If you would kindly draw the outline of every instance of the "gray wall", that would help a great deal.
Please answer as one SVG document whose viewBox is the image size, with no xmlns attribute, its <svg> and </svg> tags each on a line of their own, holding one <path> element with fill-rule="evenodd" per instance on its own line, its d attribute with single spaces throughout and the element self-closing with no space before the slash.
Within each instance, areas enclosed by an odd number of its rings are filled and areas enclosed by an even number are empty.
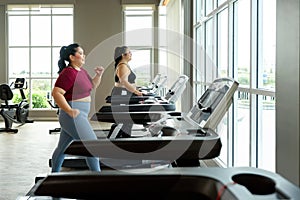
<svg viewBox="0 0 300 200">
<path fill-rule="evenodd" d="M 277 0 L 277 27 L 276 34 L 277 32 L 276 73 L 276 172 L 300 186 L 300 168 L 299 164 L 300 150 L 299 146 L 300 142 L 299 132 L 300 110 L 299 104 L 300 66 L 300 53 L 299 49 L 300 45 L 300 36 L 299 32 L 300 28 L 300 9 L 299 0 L 291 0 L 285 1 L 281 0 Z"/>
<path fill-rule="evenodd" d="M 87 56 L 87 65 L 102 65 L 106 68 L 101 84 L 95 93 L 91 114 L 94 110 L 98 110 L 105 102 L 105 97 L 110 94 L 112 88 L 114 83 L 113 76 L 113 55 L 114 45 L 112 44 L 107 47 L 107 45 L 102 45 L 105 41 L 109 40 L 115 35 L 121 33 L 123 28 L 122 25 L 122 8 L 120 0 L 76 0 L 74 18 L 74 41 L 82 45 L 84 49 Z M 98 54 L 98 60 L 90 62 L 89 58 L 91 51 L 95 50 L 95 47 Z M 89 71 L 91 75 L 94 73 L 92 70 Z M 91 69 L 95 66 L 89 66 L 89 69 Z M 122 43 L 122 41 L 118 41 L 118 43 Z M 97 48 L 100 44 L 100 46 L 97 50 Z"/>
</svg>

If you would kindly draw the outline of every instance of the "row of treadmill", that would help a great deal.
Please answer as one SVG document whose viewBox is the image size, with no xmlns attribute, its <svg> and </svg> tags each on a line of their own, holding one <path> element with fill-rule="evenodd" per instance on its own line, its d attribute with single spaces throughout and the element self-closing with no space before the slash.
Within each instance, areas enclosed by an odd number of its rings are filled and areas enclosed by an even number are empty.
<svg viewBox="0 0 300 200">
<path fill-rule="evenodd" d="M 215 167 L 202 168 L 200 164 L 202 160 L 217 158 L 220 154 L 222 146 L 221 140 L 216 128 L 233 102 L 233 96 L 239 85 L 236 81 L 230 78 L 218 78 L 211 83 L 200 98 L 187 113 L 176 112 L 176 102 L 182 96 L 188 83 L 189 78 L 184 75 L 179 76 L 170 89 L 166 91 L 162 98 L 160 94 L 168 77 L 158 74 L 148 87 L 141 87 L 145 95 L 141 97 L 130 97 L 126 95 L 115 96 L 106 98 L 107 104 L 103 106 L 92 116 L 91 120 L 112 123 L 111 129 L 101 131 L 101 135 L 97 140 L 87 141 L 83 140 L 71 142 L 65 153 L 69 155 L 65 160 L 63 166 L 85 169 L 65 172 L 51 173 L 45 176 L 36 176 L 35 184 L 24 198 L 29 200 L 60 199 L 175 199 L 202 199 L 206 200 L 235 199 L 300 199 L 300 189 L 292 183 L 275 173 L 256 168 L 246 167 L 227 168 Z M 102 172 L 94 172 L 88 171 L 85 161 L 85 156 L 95 156 L 100 158 Z"/>
</svg>

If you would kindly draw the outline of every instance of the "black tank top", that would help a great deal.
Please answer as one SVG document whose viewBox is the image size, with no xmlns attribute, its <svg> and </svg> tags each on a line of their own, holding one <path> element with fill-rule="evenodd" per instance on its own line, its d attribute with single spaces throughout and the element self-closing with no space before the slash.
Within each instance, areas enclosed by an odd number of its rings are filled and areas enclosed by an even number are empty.
<svg viewBox="0 0 300 200">
<path fill-rule="evenodd" d="M 128 76 L 128 82 L 132 84 L 135 83 L 136 77 L 135 73 L 133 73 L 133 72 L 129 66 L 128 64 L 124 63 L 118 63 L 121 64 L 126 64 L 127 66 L 130 70 L 130 74 Z M 115 74 L 115 82 L 118 82 L 119 84 L 119 76 L 118 78 L 117 74 Z"/>
</svg>

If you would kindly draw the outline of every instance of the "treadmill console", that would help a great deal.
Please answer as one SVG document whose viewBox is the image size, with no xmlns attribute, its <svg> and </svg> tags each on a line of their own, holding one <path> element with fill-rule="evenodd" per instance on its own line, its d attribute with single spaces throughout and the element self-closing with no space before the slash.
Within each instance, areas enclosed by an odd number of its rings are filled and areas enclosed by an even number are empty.
<svg viewBox="0 0 300 200">
<path fill-rule="evenodd" d="M 174 116 L 168 115 L 156 122 L 150 125 L 149 128 L 150 133 L 154 136 L 159 136 L 164 134 L 164 127 L 172 127 L 178 130 L 179 134 L 198 136 L 207 136 L 208 130 L 215 130 L 217 126 L 221 120 L 232 103 L 233 96 L 238 87 L 238 83 L 232 79 L 226 78 L 219 78 L 214 81 L 208 88 L 200 98 L 197 103 L 197 104 L 193 106 L 189 112 L 180 116 Z"/>
<path fill-rule="evenodd" d="M 187 117 L 196 123 L 200 125 L 201 128 L 207 128 L 215 130 L 229 108 L 233 101 L 233 96 L 238 87 L 239 83 L 232 79 L 228 78 L 219 78 L 214 81 L 208 88 L 200 98 L 197 103 L 190 111 L 187 115 Z"/>
</svg>

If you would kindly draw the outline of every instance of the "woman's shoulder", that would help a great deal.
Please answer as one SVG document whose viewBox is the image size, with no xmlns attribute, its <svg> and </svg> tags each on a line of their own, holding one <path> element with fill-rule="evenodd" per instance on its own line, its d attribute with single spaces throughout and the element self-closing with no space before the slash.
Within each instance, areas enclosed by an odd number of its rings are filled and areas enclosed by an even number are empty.
<svg viewBox="0 0 300 200">
<path fill-rule="evenodd" d="M 116 66 L 129 66 L 128 63 L 122 62 L 121 62 Z"/>
<path fill-rule="evenodd" d="M 73 68 L 69 66 L 65 67 L 62 71 L 63 72 L 68 72 L 68 73 L 72 72 L 76 72 L 76 69 Z"/>
<path fill-rule="evenodd" d="M 126 63 L 119 63 L 117 66 L 117 70 L 119 68 L 126 69 L 130 69 L 129 65 Z"/>
<path fill-rule="evenodd" d="M 77 70 L 71 67 L 66 67 L 66 69 L 65 67 L 59 75 L 60 76 L 76 76 L 78 72 Z"/>
</svg>

